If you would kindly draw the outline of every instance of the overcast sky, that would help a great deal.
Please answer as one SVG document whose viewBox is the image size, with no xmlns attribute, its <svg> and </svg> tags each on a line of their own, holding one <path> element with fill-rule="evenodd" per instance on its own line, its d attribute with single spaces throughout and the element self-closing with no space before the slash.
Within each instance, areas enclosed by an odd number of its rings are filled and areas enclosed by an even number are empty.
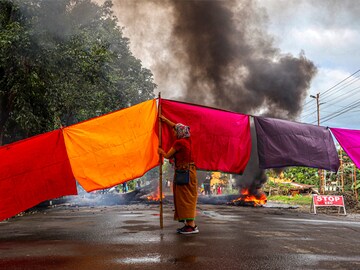
<svg viewBox="0 0 360 270">
<path fill-rule="evenodd" d="M 321 125 L 325 126 L 360 129 L 360 109 L 354 109 L 346 111 L 347 106 L 354 104 L 360 99 L 360 83 L 356 76 L 360 77 L 360 72 L 347 79 L 352 74 L 360 69 L 359 53 L 360 43 L 360 1 L 355 0 L 230 0 L 201 0 L 201 2 L 221 2 L 231 8 L 248 6 L 251 2 L 250 12 L 257 14 L 248 16 L 245 12 L 238 13 L 234 10 L 233 17 L 240 16 L 238 22 L 246 15 L 245 19 L 257 27 L 261 24 L 264 38 L 272 38 L 271 49 L 279 49 L 277 56 L 289 54 L 296 59 L 302 52 L 317 68 L 317 73 L 312 79 L 307 93 L 302 96 L 304 105 L 302 114 L 296 120 L 300 122 L 317 124 L 316 101 L 308 96 L 320 93 L 320 111 Z M 120 25 L 124 27 L 124 34 L 130 38 L 131 48 L 137 58 L 142 60 L 143 64 L 152 71 L 159 90 L 165 98 L 179 98 L 188 86 L 184 83 L 188 75 L 180 63 L 187 52 L 176 50 L 172 33 L 176 16 L 172 15 L 179 6 L 175 2 L 184 0 L 113 0 L 115 13 L 119 19 Z M 204 102 L 211 106 L 211 100 L 204 97 Z M 244 32 L 233 32 L 235 38 Z M 260 22 L 254 22 L 258 16 Z M 337 116 L 336 112 L 340 113 L 345 109 L 343 113 Z M 269 104 L 264 101 L 264 108 Z M 262 110 L 257 107 L 259 114 Z M 236 74 L 232 80 L 237 79 Z"/>
<path fill-rule="evenodd" d="M 360 99 L 360 83 L 353 77 L 346 80 L 338 86 L 324 94 L 324 92 L 360 69 L 360 55 L 359 51 L 360 45 L 360 1 L 354 0 L 335 1 L 331 0 L 301 1 L 271 0 L 259 1 L 259 5 L 266 8 L 269 18 L 269 32 L 273 34 L 279 47 L 282 51 L 297 54 L 300 50 L 304 51 L 306 56 L 313 61 L 318 68 L 318 72 L 311 85 L 310 94 L 320 93 L 320 103 L 322 103 L 322 93 L 324 104 L 320 105 L 320 119 L 349 105 Z M 360 109 L 353 109 L 320 124 L 327 126 L 360 129 Z M 307 98 L 301 122 L 316 122 L 316 114 L 310 114 L 316 110 L 315 99 Z"/>
</svg>

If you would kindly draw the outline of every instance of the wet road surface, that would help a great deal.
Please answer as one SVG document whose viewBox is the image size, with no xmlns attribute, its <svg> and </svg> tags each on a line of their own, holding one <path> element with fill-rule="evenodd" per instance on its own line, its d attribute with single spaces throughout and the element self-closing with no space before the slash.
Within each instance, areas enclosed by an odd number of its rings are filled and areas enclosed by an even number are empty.
<svg viewBox="0 0 360 270">
<path fill-rule="evenodd" d="M 197 223 L 201 232 L 197 235 L 179 235 L 174 232 L 181 224 L 172 220 L 173 210 L 172 205 L 164 205 L 164 230 L 159 229 L 159 205 L 135 205 L 103 207 L 71 207 L 61 206 L 15 218 L 0 223 L 0 269 L 156 269 L 292 269 L 360 269 L 360 218 L 352 216 L 314 215 L 297 211 L 293 209 L 258 208 L 227 206 L 199 205 Z"/>
</svg>

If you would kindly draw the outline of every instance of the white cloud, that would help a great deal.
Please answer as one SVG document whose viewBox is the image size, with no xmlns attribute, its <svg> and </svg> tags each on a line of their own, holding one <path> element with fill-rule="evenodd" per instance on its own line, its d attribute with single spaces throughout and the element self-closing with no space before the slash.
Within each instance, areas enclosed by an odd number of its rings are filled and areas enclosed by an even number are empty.
<svg viewBox="0 0 360 270">
<path fill-rule="evenodd" d="M 360 47 L 360 17 L 356 15 L 360 6 L 353 1 L 344 0 L 342 1 L 327 1 L 323 0 L 313 1 L 305 1 L 268 0 L 266 1 L 258 1 L 259 5 L 264 7 L 268 13 L 268 18 L 269 22 L 268 27 L 270 34 L 274 35 L 276 44 L 283 52 L 287 52 L 297 55 L 302 49 L 306 56 L 316 64 L 320 68 L 327 68 L 342 69 L 351 73 L 359 68 L 358 60 L 360 56 L 358 48 Z"/>
<path fill-rule="evenodd" d="M 307 29 L 293 29 L 290 31 L 290 35 L 287 39 L 288 44 L 292 39 L 291 44 L 297 44 L 297 46 L 306 47 L 312 47 L 318 50 L 325 48 L 329 48 L 332 50 L 343 50 L 360 44 L 360 35 L 358 31 L 353 29 L 335 29 L 313 28 L 309 28 Z"/>
</svg>

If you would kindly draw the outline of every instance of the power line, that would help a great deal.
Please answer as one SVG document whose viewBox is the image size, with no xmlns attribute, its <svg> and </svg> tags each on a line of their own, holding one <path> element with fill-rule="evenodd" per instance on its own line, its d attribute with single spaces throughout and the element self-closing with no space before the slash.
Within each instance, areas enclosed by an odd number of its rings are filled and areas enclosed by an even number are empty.
<svg viewBox="0 0 360 270">
<path fill-rule="evenodd" d="M 360 97 L 356 98 L 357 94 L 359 94 L 360 85 L 358 86 L 354 84 L 360 81 L 360 69 L 359 69 L 338 83 L 321 93 L 316 94 L 318 95 L 312 97 L 316 99 L 317 103 L 317 111 L 310 111 L 311 108 L 309 106 L 312 102 L 312 100 L 307 101 L 303 106 L 303 108 L 308 107 L 308 109 L 304 110 L 301 119 L 304 119 L 312 115 L 318 111 L 318 117 L 317 121 L 312 121 L 311 123 L 314 124 L 317 122 L 319 123 L 319 105 L 327 104 L 320 108 L 326 108 L 341 107 L 341 108 L 323 117 L 321 122 L 326 122 L 330 120 L 340 116 L 356 108 L 360 105 Z M 353 101 L 355 97 L 356 100 L 345 106 L 340 106 L 338 104 L 351 97 Z M 345 90 L 351 86 L 355 86 L 342 95 L 338 93 Z M 320 94 L 322 99 L 321 98 L 322 103 L 320 103 Z M 339 101 L 339 95 L 340 95 L 341 99 Z"/>
<path fill-rule="evenodd" d="M 356 91 L 360 89 L 360 86 L 357 87 L 352 89 L 345 94 L 344 93 L 341 97 L 341 101 L 343 101 L 349 98 L 350 96 L 353 100 L 355 97 L 354 95 L 351 95 Z M 334 106 L 332 105 L 336 103 L 333 103 L 328 101 L 328 102 L 323 103 L 326 105 L 324 106 L 322 107 L 324 108 L 328 108 L 326 107 Z M 333 99 L 330 101 L 333 101 L 337 103 L 335 104 L 339 104 L 339 97 Z M 359 93 L 358 91 L 357 93 Z"/>
<path fill-rule="evenodd" d="M 326 96 L 322 95 L 324 101 L 325 98 L 325 100 L 333 96 L 337 93 L 338 93 L 343 90 L 347 88 L 348 87 L 349 87 L 360 80 L 360 75 L 357 77 L 355 77 L 350 81 L 343 85 L 342 85 L 335 89 L 336 88 L 332 89 L 335 91 L 331 93 Z"/>
<path fill-rule="evenodd" d="M 321 100 L 323 104 L 325 103 L 330 105 L 325 105 L 325 107 L 327 107 L 332 104 L 331 102 L 336 100 L 338 103 L 338 97 L 334 97 L 330 99 L 329 98 L 336 93 L 340 92 L 340 91 L 345 89 L 351 85 L 358 81 L 360 81 L 360 73 L 359 76 L 354 78 L 350 81 L 340 87 L 340 85 L 337 89 L 333 88 L 336 91 L 329 95 L 324 98 L 323 94 L 322 96 L 321 94 L 322 99 Z M 360 86 L 356 86 L 356 87 L 348 91 L 344 94 L 342 96 L 342 100 L 343 100 L 349 97 L 351 93 L 352 93 L 359 89 L 360 87 Z M 304 104 L 303 108 L 305 108 L 306 105 L 311 103 L 312 100 L 311 100 Z M 303 110 L 303 112 L 308 110 L 311 108 L 306 108 L 308 109 Z M 360 92 L 355 93 L 358 94 L 360 94 Z"/>
<path fill-rule="evenodd" d="M 360 72 L 360 69 L 358 70 L 349 76 L 344 79 L 338 83 L 336 84 L 332 87 L 324 91 L 322 94 L 323 95 L 327 93 L 333 89 L 337 86 L 341 84 L 343 82 L 352 77 L 356 74 Z"/>
<path fill-rule="evenodd" d="M 340 82 L 329 88 L 323 92 L 321 94 L 323 98 L 328 96 L 329 95 L 333 94 L 334 93 L 329 94 L 330 91 L 338 91 L 354 83 L 359 80 L 360 76 L 360 74 L 359 74 L 356 76 L 354 75 L 360 72 L 360 69 L 358 70 L 344 79 L 340 81 Z M 352 78 L 351 80 L 344 85 L 340 85 L 349 79 Z M 310 103 L 312 101 L 310 100 L 303 105 L 304 106 Z M 342 88 L 339 88 L 340 87 Z"/>
<path fill-rule="evenodd" d="M 335 112 L 328 115 L 323 118 L 322 117 L 322 122 L 324 122 L 328 121 L 345 113 L 355 108 L 359 105 L 360 105 L 360 100 L 358 100 L 353 102 L 344 108 L 340 110 Z"/>
</svg>

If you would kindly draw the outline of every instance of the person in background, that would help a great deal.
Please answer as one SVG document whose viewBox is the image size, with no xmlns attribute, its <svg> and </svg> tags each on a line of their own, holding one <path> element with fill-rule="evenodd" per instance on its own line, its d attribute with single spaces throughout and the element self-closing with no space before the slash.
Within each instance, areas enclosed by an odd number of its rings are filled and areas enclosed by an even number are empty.
<svg viewBox="0 0 360 270">
<path fill-rule="evenodd" d="M 217 190 L 217 194 L 220 195 L 222 194 L 222 189 L 221 185 L 218 185 Z"/>
<path fill-rule="evenodd" d="M 160 116 L 160 119 L 172 128 L 175 141 L 169 151 L 165 152 L 162 148 L 158 148 L 158 153 L 167 159 L 174 158 L 175 160 L 175 169 L 189 169 L 190 173 L 190 180 L 188 184 L 184 185 L 179 185 L 173 184 L 174 203 L 175 207 L 174 219 L 186 224 L 181 228 L 177 229 L 177 232 L 181 234 L 194 234 L 199 233 L 198 227 L 195 223 L 196 210 L 197 198 L 198 194 L 197 189 L 197 177 L 196 168 L 192 156 L 192 149 L 190 133 L 190 127 L 184 125 L 180 123 L 174 123 L 163 116 Z"/>
<path fill-rule="evenodd" d="M 125 193 L 128 191 L 127 183 L 125 181 L 122 185 L 122 192 Z"/>
<path fill-rule="evenodd" d="M 210 193 L 210 183 L 211 179 L 210 175 L 207 175 L 203 183 L 204 187 L 205 195 L 210 195 L 211 191 Z"/>
</svg>

